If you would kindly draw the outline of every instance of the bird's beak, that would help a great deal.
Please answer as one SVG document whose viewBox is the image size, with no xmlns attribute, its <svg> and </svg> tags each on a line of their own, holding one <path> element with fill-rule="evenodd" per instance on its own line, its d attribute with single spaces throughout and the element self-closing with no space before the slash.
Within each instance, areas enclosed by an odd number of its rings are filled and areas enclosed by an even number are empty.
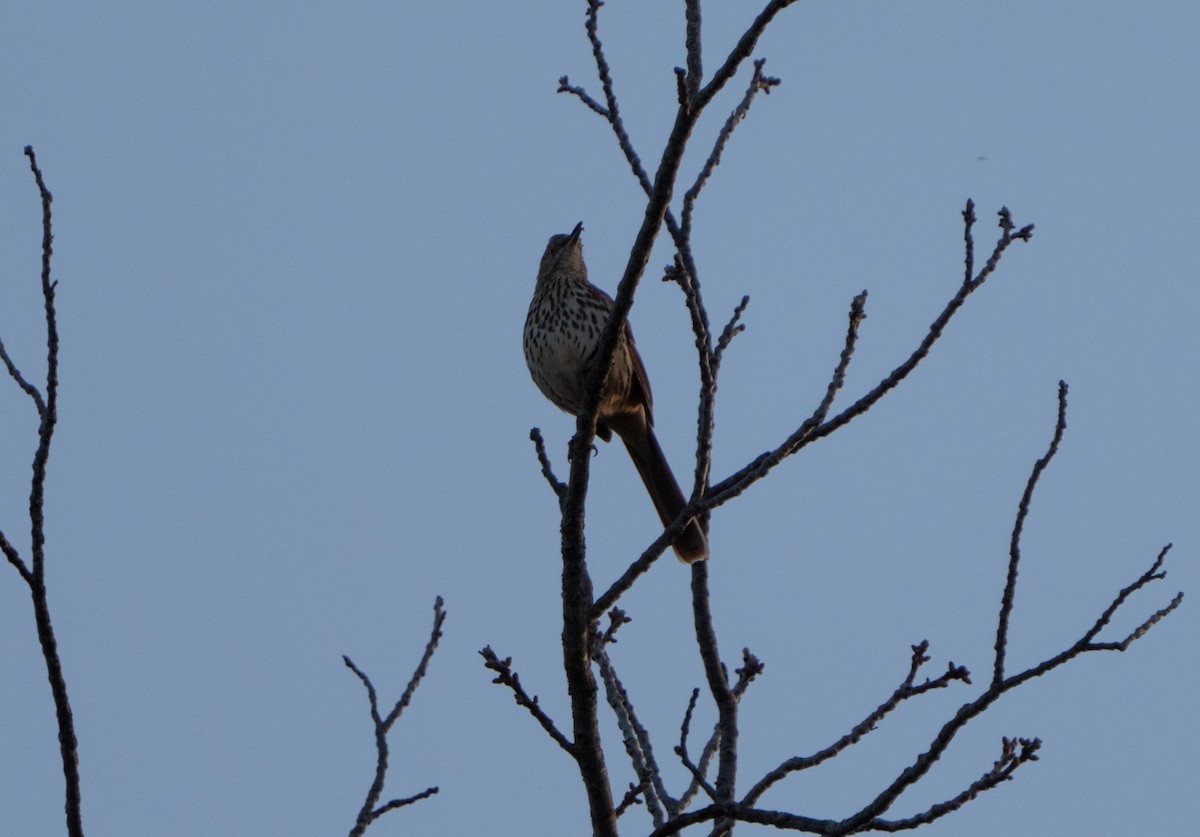
<svg viewBox="0 0 1200 837">
<path fill-rule="evenodd" d="M 570 234 L 568 238 L 568 243 L 573 243 L 578 240 L 583 229 L 583 223 L 579 221 Z"/>
</svg>

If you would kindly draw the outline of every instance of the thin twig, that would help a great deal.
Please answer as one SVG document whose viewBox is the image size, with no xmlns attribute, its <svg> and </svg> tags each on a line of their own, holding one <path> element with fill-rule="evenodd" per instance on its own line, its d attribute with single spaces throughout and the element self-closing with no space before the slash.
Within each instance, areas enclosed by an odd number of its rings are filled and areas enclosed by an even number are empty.
<svg viewBox="0 0 1200 837">
<path fill-rule="evenodd" d="M 1023 530 L 1030 508 L 1033 494 L 1040 477 L 1057 452 L 1066 428 L 1066 415 L 1068 387 L 1064 381 L 1059 381 L 1057 419 L 1053 436 L 1046 453 L 1036 462 L 1027 481 L 1025 489 L 1019 504 L 1010 542 L 1010 557 L 1007 570 L 1006 582 L 1002 597 L 995 644 L 993 684 L 998 684 L 1003 680 L 1010 619 L 1013 607 L 1020 559 L 1020 543 Z"/>
<path fill-rule="evenodd" d="M 538 427 L 530 430 L 530 438 L 534 444 L 537 457 L 541 467 L 541 471 L 548 484 L 555 493 L 560 505 L 566 494 L 567 486 L 556 478 L 553 468 L 546 451 L 545 443 Z"/>
<path fill-rule="evenodd" d="M 736 787 L 738 724 L 738 699 L 731 689 L 725 668 L 721 661 L 712 617 L 708 584 L 708 561 L 692 563 L 692 604 L 694 631 L 709 690 L 717 710 L 720 738 L 713 800 L 719 803 L 732 803 Z M 722 834 L 732 827 L 723 820 L 718 820 L 713 834 Z"/>
<path fill-rule="evenodd" d="M 715 169 L 719 164 L 723 153 L 736 127 L 748 114 L 751 105 L 758 92 L 769 93 L 771 88 L 780 84 L 780 79 L 763 75 L 762 70 L 766 59 L 758 59 L 754 62 L 754 68 L 750 82 L 740 102 L 732 111 L 719 132 L 711 152 L 692 186 L 685 192 L 681 212 L 681 227 L 684 237 L 690 239 L 695 201 Z"/>
<path fill-rule="evenodd" d="M 1038 760 L 1037 753 L 1042 742 L 1038 739 L 1003 738 L 1001 756 L 987 772 L 954 798 L 934 805 L 921 814 L 899 820 L 889 820 L 875 819 L 870 826 L 871 830 L 890 832 L 912 829 L 929 823 L 959 809 L 985 791 L 990 790 L 1011 779 L 1014 772 L 1024 764 Z"/>
<path fill-rule="evenodd" d="M 378 804 L 386 778 L 389 761 L 389 748 L 388 735 L 392 727 L 409 705 L 416 690 L 427 672 L 428 666 L 439 644 L 446 615 L 442 598 L 435 598 L 433 627 L 422 656 L 407 686 L 386 717 L 381 716 L 376 688 L 367 674 L 354 664 L 348 656 L 343 656 L 344 663 L 362 682 L 367 692 L 377 751 L 377 758 L 373 780 L 349 837 L 361 837 L 372 823 L 387 812 L 408 805 L 437 793 L 438 787 L 431 787 L 411 797 L 392 800 L 380 806 Z"/>
<path fill-rule="evenodd" d="M 674 802 L 666 790 L 648 732 L 638 719 L 631 700 L 608 655 L 602 638 L 593 652 L 593 658 L 599 668 L 602 682 L 604 683 L 607 701 L 614 714 L 635 774 L 641 779 L 643 796 L 655 827 L 665 822 Z"/>
<path fill-rule="evenodd" d="M 927 356 L 953 317 L 973 292 L 979 289 L 998 264 L 1003 253 L 1014 240 L 1029 241 L 1034 226 L 1029 225 L 1014 233 L 1010 215 L 1006 208 L 999 212 L 1001 232 L 988 263 L 975 278 L 964 282 L 934 321 L 920 344 L 905 361 L 898 366 L 875 387 L 837 415 L 818 424 L 810 417 L 776 448 L 761 455 L 738 471 L 711 487 L 703 504 L 705 508 L 712 509 L 733 499 L 772 470 L 786 458 L 814 441 L 832 434 L 866 412 L 907 377 Z M 965 212 L 965 225 L 971 223 Z"/>
<path fill-rule="evenodd" d="M 799 756 L 787 759 L 757 782 L 742 800 L 742 804 L 753 806 L 770 787 L 792 773 L 812 768 L 835 757 L 876 729 L 879 723 L 905 700 L 935 689 L 943 688 L 955 681 L 970 683 L 969 671 L 964 667 L 949 663 L 946 672 L 932 680 L 927 678 L 921 685 L 915 682 L 920 669 L 930 659 L 927 655 L 929 644 L 927 640 L 913 646 L 909 672 L 903 681 L 888 698 L 846 734 L 832 744 L 809 756 Z"/>
<path fill-rule="evenodd" d="M 491 682 L 508 687 L 512 692 L 517 704 L 527 709 L 550 736 L 560 747 L 574 758 L 575 754 L 575 747 L 557 727 L 551 718 L 541 709 L 537 696 L 529 696 L 521 685 L 518 674 L 511 669 L 512 658 L 499 659 L 490 646 L 487 646 L 478 653 L 485 659 L 485 667 L 498 675 Z"/>
<path fill-rule="evenodd" d="M 48 603 L 45 581 L 45 530 L 44 511 L 47 468 L 57 417 L 58 369 L 59 341 L 55 298 L 57 282 L 52 279 L 51 266 L 53 252 L 52 195 L 47 187 L 31 146 L 24 148 L 37 187 L 42 211 L 41 285 L 46 333 L 46 374 L 44 394 L 22 376 L 0 340 L 0 356 L 9 374 L 21 389 L 33 400 L 39 416 L 38 441 L 33 458 L 28 510 L 31 540 L 31 559 L 27 565 L 7 537 L 0 533 L 0 550 L 30 588 L 36 627 L 55 707 L 61 760 L 64 777 L 66 826 L 69 837 L 82 837 L 81 787 L 78 763 L 78 747 L 72 711 Z"/>
<path fill-rule="evenodd" d="M 686 0 L 685 4 L 686 34 L 685 46 L 687 59 L 686 89 L 686 98 L 689 108 L 695 100 L 698 94 L 702 80 L 703 73 L 702 66 L 702 40 L 701 36 L 702 20 L 700 4 L 699 0 Z"/>
</svg>

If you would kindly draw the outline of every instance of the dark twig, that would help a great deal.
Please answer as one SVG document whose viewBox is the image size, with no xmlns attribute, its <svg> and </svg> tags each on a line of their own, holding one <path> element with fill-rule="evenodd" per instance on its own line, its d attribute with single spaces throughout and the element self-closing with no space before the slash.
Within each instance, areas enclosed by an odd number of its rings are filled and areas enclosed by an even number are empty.
<svg viewBox="0 0 1200 837">
<path fill-rule="evenodd" d="M 478 653 L 485 659 L 485 667 L 498 675 L 491 682 L 508 687 L 511 691 L 517 704 L 527 709 L 550 736 L 554 740 L 569 754 L 574 758 L 575 754 L 575 747 L 557 727 L 553 721 L 540 707 L 538 698 L 527 694 L 520 683 L 518 674 L 511 669 L 512 657 L 500 660 L 490 646 L 487 646 Z"/>
<path fill-rule="evenodd" d="M 694 764 L 689 755 L 687 743 L 690 731 L 691 723 L 700 693 L 700 689 L 693 689 L 681 724 L 679 744 L 674 749 L 683 766 L 693 775 L 689 785 L 681 796 L 672 815 L 676 815 L 687 807 L 701 788 L 711 800 L 716 800 L 716 791 L 707 781 L 707 773 L 712 757 L 716 753 L 720 738 L 719 725 L 702 750 L 700 759 Z"/>
<path fill-rule="evenodd" d="M 1002 209 L 999 214 L 1001 233 L 986 266 L 977 275 L 963 282 L 958 291 L 934 321 L 916 350 L 875 387 L 833 418 L 817 422 L 811 416 L 777 448 L 761 455 L 738 471 L 710 488 L 702 506 L 711 510 L 739 495 L 772 470 L 786 458 L 816 440 L 831 434 L 865 413 L 909 375 L 929 353 L 953 317 L 973 292 L 979 289 L 998 264 L 1002 255 L 1013 241 L 1029 241 L 1034 226 L 1029 225 L 1015 232 L 1008 209 Z M 964 212 L 964 226 L 970 226 L 973 217 Z"/>
<path fill-rule="evenodd" d="M 955 681 L 970 683 L 969 673 L 966 668 L 949 663 L 946 672 L 934 679 L 926 678 L 924 682 L 917 684 L 916 679 L 920 669 L 930 659 L 927 655 L 928 640 L 913 646 L 909 673 L 889 697 L 849 732 L 831 745 L 809 756 L 790 758 L 768 773 L 753 786 L 741 803 L 753 806 L 770 787 L 790 774 L 814 767 L 836 756 L 858 742 L 875 729 L 881 721 L 905 700 L 935 689 L 943 688 Z"/>
<path fill-rule="evenodd" d="M 1028 680 L 1042 675 L 1083 653 L 1099 651 L 1125 651 L 1135 641 L 1145 635 L 1147 631 L 1181 605 L 1184 593 L 1178 592 L 1167 605 L 1153 613 L 1129 634 L 1119 641 L 1109 642 L 1096 642 L 1096 637 L 1108 625 L 1115 614 L 1131 595 L 1154 581 L 1164 579 L 1166 574 L 1160 570 L 1172 545 L 1168 544 L 1159 553 L 1149 569 L 1133 582 L 1121 590 L 1096 621 L 1074 645 L 1057 655 L 1019 674 L 1009 676 L 1002 682 L 1005 689 L 1013 688 Z"/>
<path fill-rule="evenodd" d="M 1012 778 L 1012 774 L 1022 765 L 1038 759 L 1037 753 L 1041 745 L 1040 739 L 1002 738 L 1002 754 L 990 770 L 955 797 L 945 802 L 933 805 L 923 813 L 900 820 L 888 820 L 876 819 L 871 824 L 871 830 L 892 832 L 917 828 L 955 811 L 975 798 L 981 793 L 994 788 Z"/>
<path fill-rule="evenodd" d="M 592 50 L 606 105 L 602 105 L 586 93 L 582 88 L 570 85 L 567 75 L 561 77 L 558 92 L 566 92 L 576 96 L 586 105 L 609 122 L 620 147 L 641 187 L 649 195 L 653 186 L 634 148 L 623 123 L 614 89 L 611 73 L 598 32 L 598 11 L 603 4 L 602 0 L 589 0 L 585 28 Z"/>
<path fill-rule="evenodd" d="M 1040 676 L 1088 651 L 1117 649 L 1122 651 L 1134 640 L 1176 608 L 1183 599 L 1179 593 L 1168 605 L 1150 617 L 1122 643 L 1094 643 L 1095 638 L 1130 595 L 1153 581 L 1164 577 L 1161 567 L 1168 549 L 1164 548 L 1148 570 L 1131 584 L 1122 589 L 1090 629 L 1071 647 L 1019 674 L 999 678 L 993 677 L 989 687 L 977 698 L 961 707 L 951 719 L 943 725 L 926 751 L 918 756 L 889 786 L 859 812 L 842 821 L 832 833 L 845 834 L 875 828 L 879 819 L 905 790 L 924 776 L 945 751 L 959 731 L 1006 693 L 1035 677 Z M 1055 439 L 1045 459 L 1046 463 L 1056 448 L 1065 424 L 1065 386 L 1061 386 L 1059 397 L 1059 415 L 1056 425 Z M 1024 494 L 1029 495 L 1037 477 L 1045 467 L 1043 460 L 1038 460 Z M 1014 580 L 1006 585 L 1006 597 L 1011 598 L 1015 588 L 1015 575 Z M 1003 658 L 1006 649 L 1002 646 L 997 648 L 997 656 Z M 1000 619 L 1006 622 L 1009 614 L 1002 612 Z M 1015 528 L 1019 538 L 1020 526 Z M 1018 510 L 1018 518 L 1025 513 Z M 1036 745 L 1028 753 L 1036 752 Z M 1022 752 L 1027 751 L 1023 742 Z"/>
<path fill-rule="evenodd" d="M 436 794 L 439 788 L 431 787 L 411 797 L 392 799 L 382 805 L 378 805 L 386 778 L 389 760 L 388 733 L 410 703 L 415 692 L 425 675 L 442 636 L 442 628 L 446 615 L 440 595 L 435 599 L 433 628 L 421 658 L 407 686 L 386 717 L 381 716 L 376 689 L 368 676 L 352 662 L 348 656 L 343 656 L 344 664 L 360 679 L 367 691 L 377 750 L 377 759 L 374 779 L 356 819 L 355 827 L 350 831 L 351 837 L 360 837 L 374 821 L 388 812 Z"/>
<path fill-rule="evenodd" d="M 780 84 L 779 78 L 763 76 L 762 71 L 766 59 L 758 59 L 754 62 L 754 68 L 751 79 L 742 99 L 730 114 L 719 132 L 713 148 L 692 186 L 685 192 L 681 212 L 681 228 L 683 237 L 690 240 L 694 207 L 697 197 L 720 162 L 722 155 L 735 128 L 747 116 L 753 100 L 760 91 L 769 94 L 771 88 Z"/>
<path fill-rule="evenodd" d="M 26 146 L 24 150 L 37 186 L 42 210 L 41 282 L 46 332 L 46 376 L 43 394 L 21 374 L 0 340 L 0 356 L 10 376 L 33 401 L 39 416 L 38 443 L 33 457 L 31 486 L 28 509 L 31 538 L 31 561 L 26 565 L 15 546 L 0 532 L 0 550 L 30 588 L 38 637 L 43 654 L 56 712 L 60 753 L 64 776 L 66 826 L 69 837 L 82 837 L 81 789 L 78 762 L 78 746 L 66 683 L 50 613 L 45 582 L 45 537 L 44 518 L 45 484 L 50 450 L 57 419 L 58 365 L 59 340 L 55 302 L 56 282 L 52 279 L 51 270 L 53 236 L 51 207 L 53 198 L 45 183 L 32 147 Z"/>
<path fill-rule="evenodd" d="M 608 703 L 613 712 L 634 771 L 641 781 L 642 795 L 656 827 L 666 821 L 667 812 L 663 809 L 672 810 L 674 802 L 666 790 L 648 732 L 638 719 L 632 703 L 609 658 L 602 639 L 598 638 L 599 647 L 594 648 L 593 658 L 599 668 Z"/>
<path fill-rule="evenodd" d="M 776 15 L 797 0 L 771 0 L 742 36 L 729 55 L 707 84 L 696 94 L 694 107 L 698 110 L 704 107 L 736 73 L 744 60 L 749 57 L 765 29 Z"/>
<path fill-rule="evenodd" d="M 702 20 L 700 4 L 699 0 L 686 0 L 685 4 L 686 34 L 685 46 L 687 59 L 687 66 L 685 90 L 687 106 L 691 106 L 698 94 L 703 75 L 702 64 L 702 40 L 701 36 Z"/>
<path fill-rule="evenodd" d="M 720 803 L 732 803 L 736 787 L 738 724 L 738 698 L 731 689 L 724 665 L 721 661 L 711 611 L 708 584 L 708 561 L 692 563 L 692 602 L 694 630 L 709 689 L 718 713 L 719 746 L 714 801 Z M 722 820 L 718 820 L 713 834 L 723 834 L 730 827 Z"/>
<path fill-rule="evenodd" d="M 544 441 L 539 428 L 534 427 L 530 432 L 530 439 L 534 442 L 536 454 L 541 467 L 541 472 L 561 504 L 567 491 L 567 486 L 556 478 L 547 454 Z"/>
<path fill-rule="evenodd" d="M 616 806 L 615 813 L 617 818 L 621 817 L 629 808 L 639 803 L 639 799 L 645 792 L 649 786 L 648 780 L 643 780 L 637 784 L 630 783 L 629 788 L 621 802 Z"/>
<path fill-rule="evenodd" d="M 714 377 L 717 372 L 725 351 L 736 335 L 744 331 L 745 327 L 740 321 L 749 303 L 749 295 L 744 295 L 734 311 L 722 332 L 712 353 L 712 365 Z"/>
<path fill-rule="evenodd" d="M 1086 644 L 1084 651 L 1101 651 L 1106 650 L 1125 651 L 1135 641 L 1145 635 L 1148 630 L 1181 604 L 1184 593 L 1178 592 L 1167 605 L 1155 612 L 1123 639 L 1115 642 L 1095 642 L 1094 639 L 1108 623 L 1117 610 L 1129 596 L 1152 581 L 1164 578 L 1166 572 L 1159 572 L 1163 562 L 1172 545 L 1168 543 L 1160 552 L 1150 569 L 1134 582 L 1122 590 L 1085 636 Z"/>
<path fill-rule="evenodd" d="M 1002 598 L 995 644 L 993 684 L 999 684 L 1004 678 L 1004 669 L 1010 619 L 1014 601 L 1020 558 L 1020 543 L 1025 522 L 1029 512 L 1033 494 L 1040 477 L 1057 452 L 1066 428 L 1066 415 L 1068 387 L 1065 381 L 1060 381 L 1058 391 L 1058 406 L 1055 430 L 1047 451 L 1035 464 L 1029 477 L 1019 505 L 1010 541 L 1010 555 L 1005 586 Z"/>
</svg>

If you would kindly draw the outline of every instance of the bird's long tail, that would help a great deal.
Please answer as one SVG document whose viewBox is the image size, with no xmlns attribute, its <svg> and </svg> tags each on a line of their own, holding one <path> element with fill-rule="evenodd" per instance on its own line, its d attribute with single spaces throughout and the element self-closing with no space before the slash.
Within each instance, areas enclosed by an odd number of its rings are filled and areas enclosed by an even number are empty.
<svg viewBox="0 0 1200 837">
<path fill-rule="evenodd" d="M 660 447 L 652 428 L 644 423 L 638 428 L 619 433 L 645 485 L 664 526 L 673 522 L 687 502 Z M 688 564 L 708 557 L 708 549 L 706 538 L 697 521 L 693 519 L 676 538 L 673 547 L 680 560 Z"/>
</svg>

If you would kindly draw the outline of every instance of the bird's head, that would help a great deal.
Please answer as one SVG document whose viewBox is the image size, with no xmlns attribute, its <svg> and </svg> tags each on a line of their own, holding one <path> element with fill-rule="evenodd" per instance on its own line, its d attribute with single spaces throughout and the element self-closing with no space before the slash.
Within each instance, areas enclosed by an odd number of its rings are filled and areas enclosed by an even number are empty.
<svg viewBox="0 0 1200 837">
<path fill-rule="evenodd" d="M 539 278 L 558 271 L 568 272 L 586 278 L 586 269 L 582 256 L 582 242 L 580 236 L 584 225 L 580 221 L 569 234 L 556 234 L 550 238 L 539 267 Z"/>
</svg>

